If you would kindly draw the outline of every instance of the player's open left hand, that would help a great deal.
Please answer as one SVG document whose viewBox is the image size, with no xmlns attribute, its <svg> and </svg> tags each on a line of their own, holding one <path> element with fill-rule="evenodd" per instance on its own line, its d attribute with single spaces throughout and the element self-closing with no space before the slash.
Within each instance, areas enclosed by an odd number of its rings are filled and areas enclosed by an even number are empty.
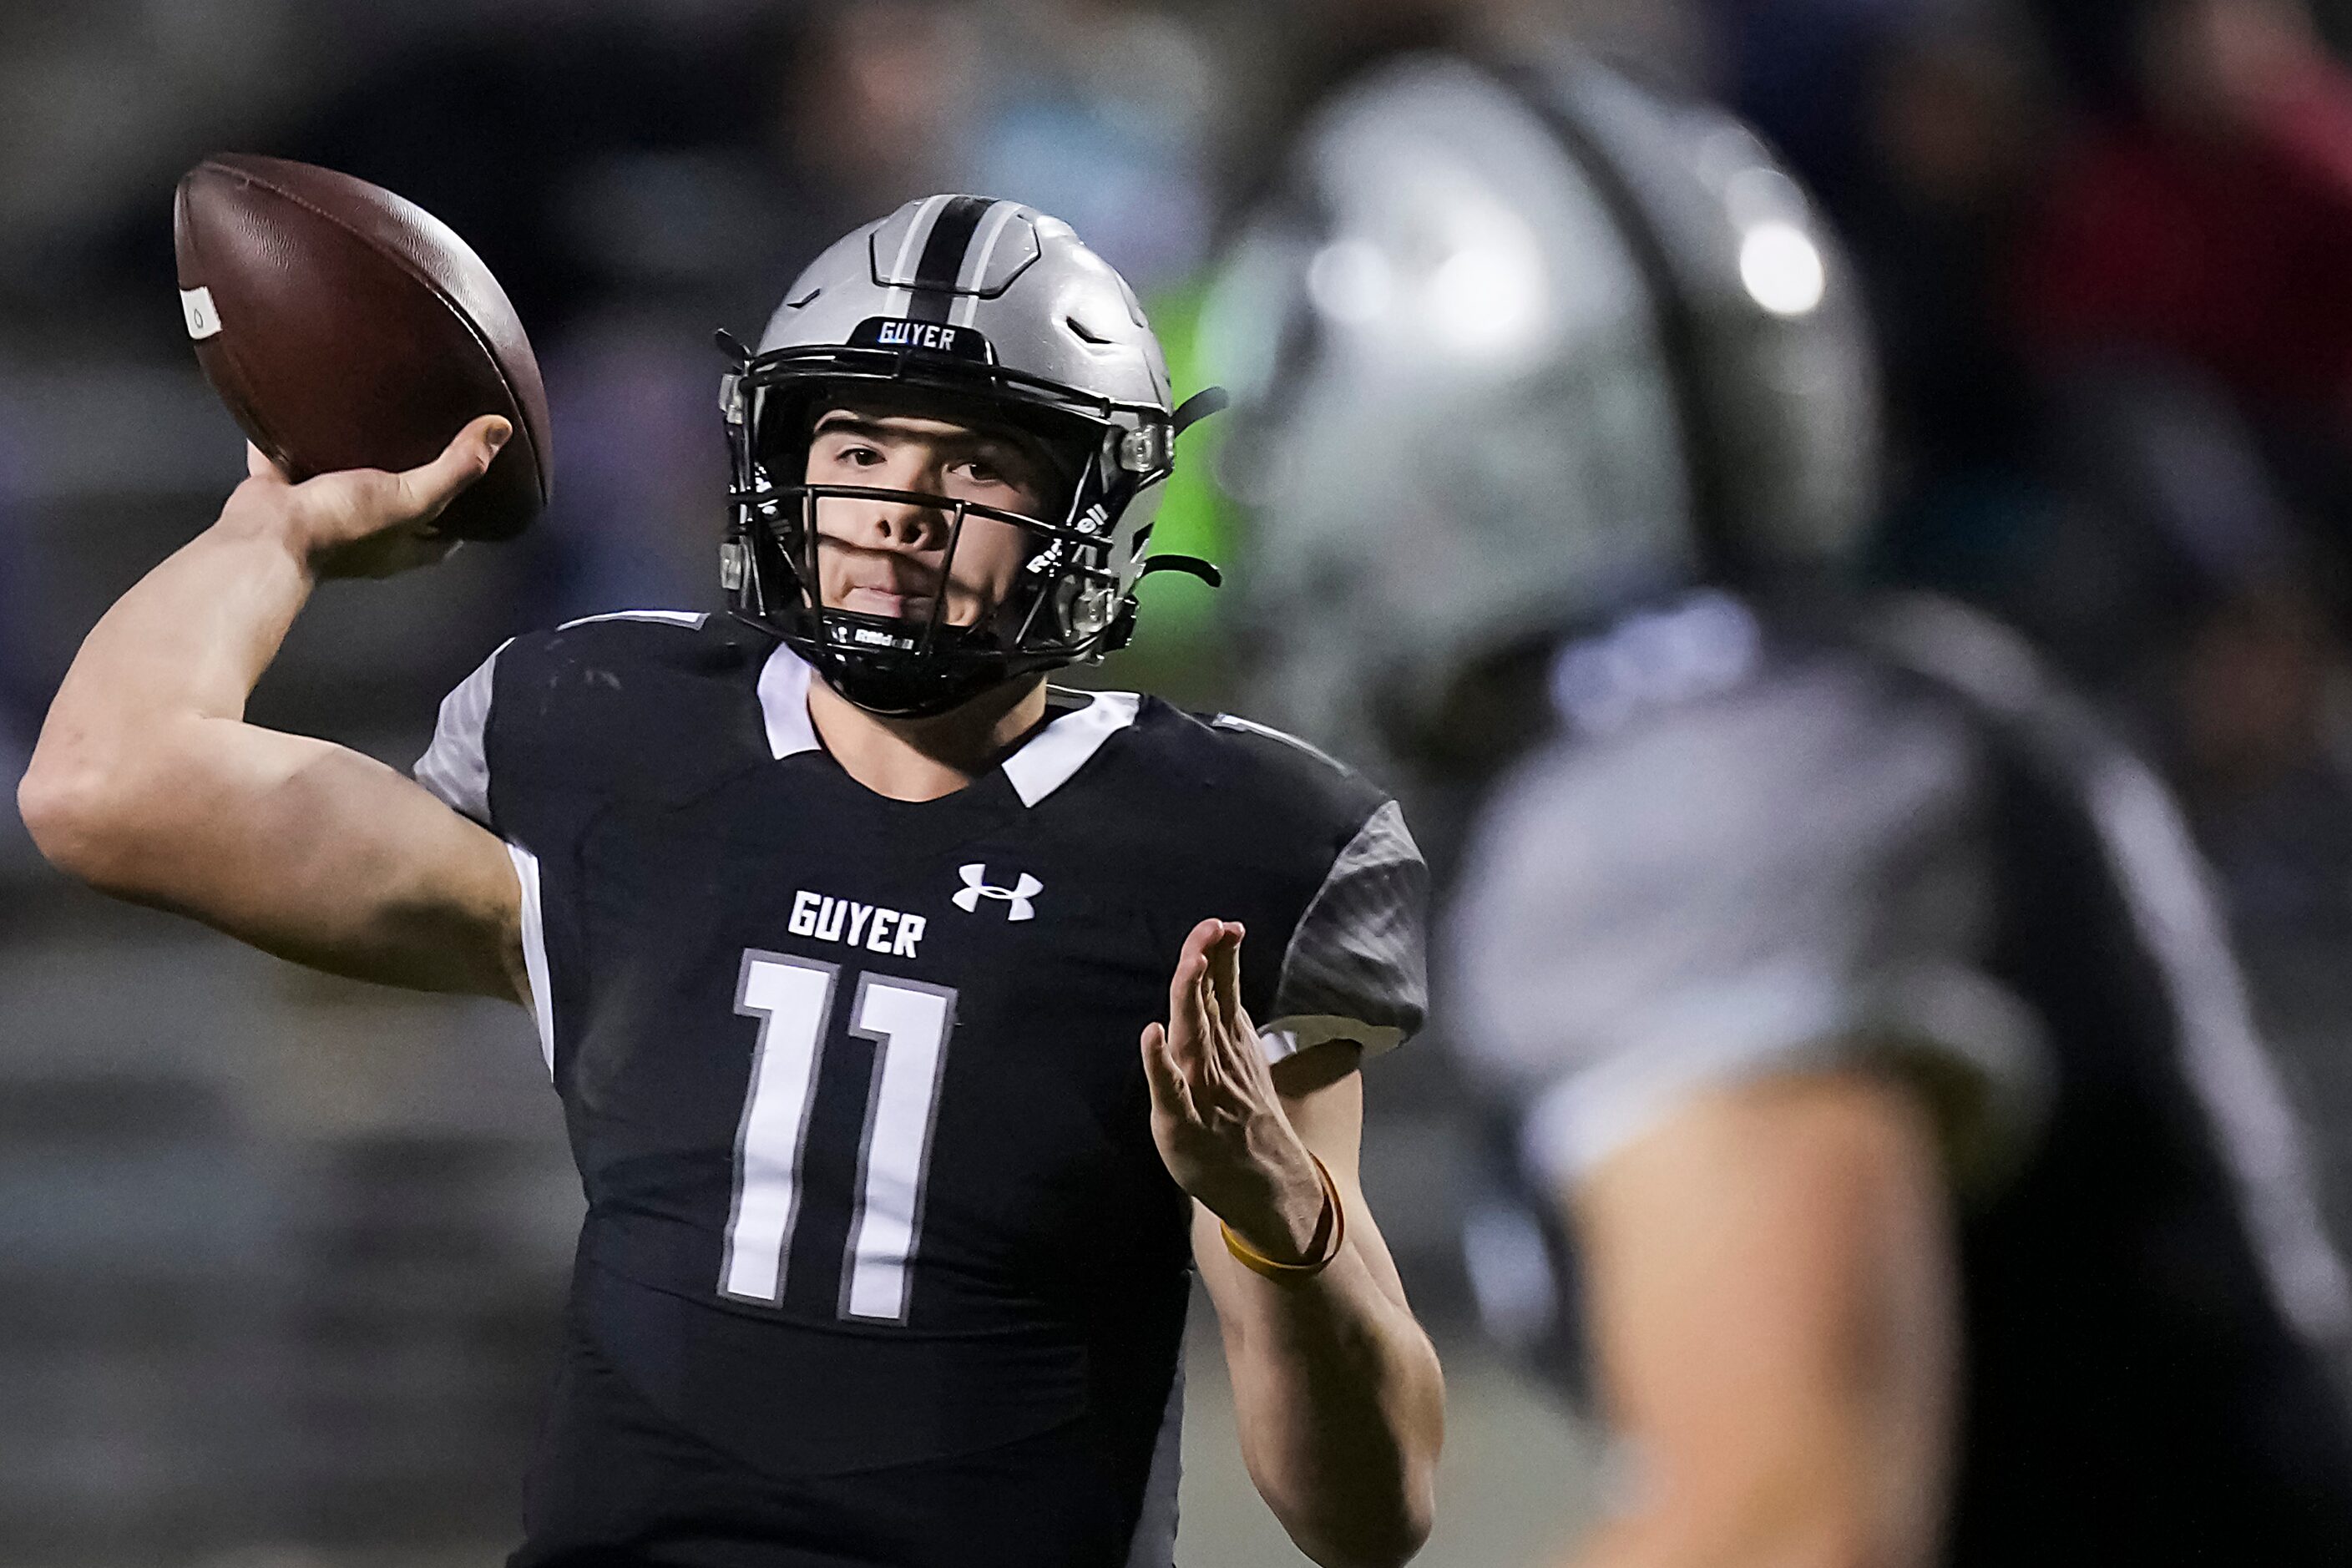
<svg viewBox="0 0 2352 1568">
<path fill-rule="evenodd" d="M 1288 1261 L 1305 1255 L 1321 1216 L 1325 1193 L 1310 1155 L 1284 1111 L 1253 1024 L 1241 1002 L 1239 963 L 1244 929 L 1239 923 L 1211 920 L 1197 924 L 1186 940 L 1170 986 L 1170 1024 L 1147 1026 L 1140 1043 L 1153 1102 L 1152 1131 L 1163 1160 L 1179 1184 L 1227 1225 L 1237 1237 L 1266 1256 Z"/>
<path fill-rule="evenodd" d="M 248 447 L 248 479 L 233 493 L 221 516 L 224 526 L 257 528 L 282 537 L 319 577 L 383 577 L 438 562 L 455 547 L 455 541 L 438 535 L 433 524 L 452 500 L 484 474 L 496 453 L 513 432 L 509 422 L 488 415 L 468 423 L 433 461 L 400 473 L 364 468 L 322 474 L 297 485 L 256 447 Z"/>
</svg>

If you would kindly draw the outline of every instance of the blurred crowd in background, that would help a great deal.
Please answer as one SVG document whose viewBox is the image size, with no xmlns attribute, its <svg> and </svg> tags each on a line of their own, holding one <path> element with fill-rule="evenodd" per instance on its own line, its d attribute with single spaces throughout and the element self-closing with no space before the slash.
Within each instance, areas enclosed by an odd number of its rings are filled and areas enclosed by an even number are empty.
<svg viewBox="0 0 2352 1568">
<path fill-rule="evenodd" d="M 206 152 L 233 148 L 331 164 L 415 198 L 465 235 L 509 288 L 545 368 L 557 437 L 556 500 L 532 535 L 413 580 L 324 593 L 257 700 L 256 715 L 409 763 L 445 690 L 509 634 L 617 607 L 710 607 L 725 495 L 712 328 L 752 339 L 796 268 L 845 229 L 933 189 L 1014 196 L 1066 218 L 1143 294 L 1186 395 L 1217 356 L 1208 266 L 1318 91 L 1466 9 L 1400 0 L 93 0 L 0 11 L 0 776 L 12 777 L 80 635 L 139 573 L 205 522 L 243 468 L 239 441 L 187 352 L 172 279 L 171 187 Z M 1496 40 L 1552 30 L 1746 114 L 1812 185 L 1864 278 L 1882 359 L 1892 468 L 1869 573 L 1978 602 L 2025 629 L 2170 773 L 2212 860 L 2285 1071 L 2315 1132 L 2340 1239 L 2352 1237 L 2352 80 L 2333 51 L 2352 5 L 2251 0 L 1494 0 L 1479 23 Z M 10 1563 L 176 1560 L 273 1540 L 357 1543 L 499 1536 L 536 1407 L 576 1202 L 531 1049 L 501 1009 L 409 1000 L 310 979 L 66 887 L 0 810 L 0 1557 Z M 1426 1317 L 1464 1332 L 1443 1066 L 1410 1051 L 1374 1076 L 1367 1176 Z M 1147 588 L 1142 637 L 1104 677 L 1202 704 L 1234 700 L 1245 664 L 1204 588 L 1168 574 Z M 1231 562 L 1245 544 L 1196 436 L 1157 544 Z"/>
</svg>

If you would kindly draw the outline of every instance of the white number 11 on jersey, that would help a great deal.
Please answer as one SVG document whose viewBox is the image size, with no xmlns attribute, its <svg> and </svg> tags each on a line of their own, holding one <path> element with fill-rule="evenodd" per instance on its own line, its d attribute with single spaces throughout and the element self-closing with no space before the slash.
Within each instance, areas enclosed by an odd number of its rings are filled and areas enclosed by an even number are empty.
<svg viewBox="0 0 2352 1568">
<path fill-rule="evenodd" d="M 951 989 L 867 973 L 859 975 L 849 1032 L 877 1044 L 839 1307 L 843 1318 L 902 1322 L 907 1319 L 910 1261 L 916 1252 L 929 1147 L 956 997 Z M 841 970 L 835 964 L 754 950 L 745 952 L 735 1011 L 761 1021 L 736 1146 L 734 1190 L 719 1288 L 727 1296 L 769 1304 L 780 1302 L 802 1194 L 801 1163 L 822 1059 L 823 1037 Z"/>
</svg>

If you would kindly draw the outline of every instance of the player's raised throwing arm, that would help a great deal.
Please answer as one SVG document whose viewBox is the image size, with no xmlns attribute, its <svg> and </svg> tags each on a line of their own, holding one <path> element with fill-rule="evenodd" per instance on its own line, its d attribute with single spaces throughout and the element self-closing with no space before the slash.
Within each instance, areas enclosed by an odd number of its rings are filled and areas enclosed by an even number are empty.
<svg viewBox="0 0 2352 1568">
<path fill-rule="evenodd" d="M 1394 1568 L 1415 1554 L 1433 1527 L 1434 1472 L 1444 1426 L 1443 1377 L 1433 1349 L 1414 1317 L 1357 1180 L 1362 1104 L 1356 1046 L 1336 1038 L 1285 1061 L 1277 1079 L 1239 997 L 1240 925 L 1211 920 L 1191 932 L 1171 984 L 1170 1025 L 1149 1027 L 1142 1047 L 1153 1099 L 1153 1132 L 1171 1172 L 1196 1202 L 1195 1256 L 1216 1306 L 1236 1400 L 1244 1459 L 1255 1482 L 1296 1543 L 1325 1568 Z"/>
<path fill-rule="evenodd" d="M 491 416 L 468 425 L 433 464 L 404 473 L 342 472 L 293 486 L 259 455 L 213 526 L 148 574 L 107 613 L 84 643 L 52 706 L 17 800 L 41 851 L 61 869 L 114 896 L 185 913 L 275 954 L 332 972 L 398 985 L 520 996 L 520 887 L 499 841 L 389 767 L 344 748 L 245 723 L 245 701 L 320 576 L 381 576 L 438 560 L 451 546 L 431 534 L 431 520 L 483 471 L 511 429 Z"/>
</svg>

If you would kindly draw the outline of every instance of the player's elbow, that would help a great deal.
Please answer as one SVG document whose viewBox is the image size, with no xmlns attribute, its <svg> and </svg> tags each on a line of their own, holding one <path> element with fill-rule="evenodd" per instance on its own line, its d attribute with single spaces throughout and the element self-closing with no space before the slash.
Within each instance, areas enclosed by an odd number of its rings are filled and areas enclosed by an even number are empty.
<svg viewBox="0 0 2352 1568">
<path fill-rule="evenodd" d="M 131 881 L 139 856 L 134 843 L 135 794 L 121 772 L 97 759 L 46 744 L 37 752 L 16 790 L 19 816 L 37 849 L 58 870 L 107 891 L 124 890 Z"/>
<path fill-rule="evenodd" d="M 1421 1552 L 1433 1529 L 1435 1510 L 1433 1472 L 1416 1475 L 1396 1513 L 1379 1540 L 1368 1543 L 1369 1551 L 1358 1560 L 1366 1568 L 1401 1568 Z"/>
<path fill-rule="evenodd" d="M 1341 1542 L 1319 1543 L 1307 1554 L 1323 1568 L 1402 1568 L 1416 1555 L 1429 1535 L 1429 1521 L 1423 1521 L 1399 1528 L 1389 1529 Z"/>
<path fill-rule="evenodd" d="M 1291 1531 L 1295 1542 L 1321 1568 L 1401 1568 L 1417 1554 L 1429 1538 L 1434 1521 L 1434 1490 L 1433 1479 L 1423 1475 L 1379 1506 L 1360 1506 L 1328 1511 L 1331 1516 L 1300 1523 Z"/>
</svg>

